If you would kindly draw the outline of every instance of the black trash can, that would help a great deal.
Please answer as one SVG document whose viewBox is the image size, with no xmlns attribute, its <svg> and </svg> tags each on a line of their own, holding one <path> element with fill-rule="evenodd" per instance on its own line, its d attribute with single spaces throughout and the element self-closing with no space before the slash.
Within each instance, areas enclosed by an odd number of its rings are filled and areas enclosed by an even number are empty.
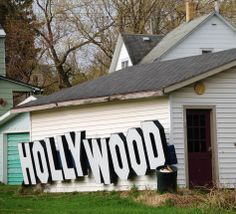
<svg viewBox="0 0 236 214">
<path fill-rule="evenodd" d="M 158 190 L 161 194 L 167 192 L 176 192 L 177 190 L 177 168 L 174 166 L 167 165 L 169 166 L 161 166 L 156 168 L 157 180 L 157 188 Z M 168 170 L 168 167 L 171 169 L 172 170 Z"/>
</svg>

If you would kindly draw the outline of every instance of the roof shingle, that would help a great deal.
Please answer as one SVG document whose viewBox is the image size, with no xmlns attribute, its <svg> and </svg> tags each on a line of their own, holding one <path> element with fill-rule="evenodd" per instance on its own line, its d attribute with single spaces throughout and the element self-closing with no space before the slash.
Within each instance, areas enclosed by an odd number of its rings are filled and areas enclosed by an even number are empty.
<svg viewBox="0 0 236 214">
<path fill-rule="evenodd" d="M 121 34 L 125 45 L 129 54 L 131 60 L 133 64 L 134 65 L 138 64 L 143 58 L 145 56 L 150 52 L 153 47 L 154 47 L 160 42 L 163 37 L 162 35 L 153 35 L 137 34 L 133 34 L 123 33 Z"/>
<path fill-rule="evenodd" d="M 28 103 L 16 108 L 22 108 L 32 106 L 38 106 L 52 103 L 56 103 L 68 101 L 85 99 L 132 93 L 139 92 L 144 92 L 162 90 L 165 88 L 184 81 L 219 67 L 236 60 L 236 49 L 232 49 L 225 51 L 178 59 L 166 61 L 156 61 L 152 63 L 133 66 L 110 74 L 99 78 L 95 80 L 83 83 L 79 85 L 56 92 L 48 96 L 42 97 L 35 101 Z"/>
</svg>

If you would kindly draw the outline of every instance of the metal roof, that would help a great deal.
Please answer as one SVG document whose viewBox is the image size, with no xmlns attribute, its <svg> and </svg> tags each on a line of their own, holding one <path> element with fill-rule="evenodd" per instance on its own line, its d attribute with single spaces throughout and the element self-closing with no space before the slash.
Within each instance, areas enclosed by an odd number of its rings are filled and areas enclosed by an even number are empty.
<svg viewBox="0 0 236 214">
<path fill-rule="evenodd" d="M 86 82 L 76 86 L 59 91 L 47 96 L 42 97 L 35 101 L 28 103 L 16 108 L 22 108 L 27 107 L 38 106 L 69 101 L 97 98 L 101 97 L 118 95 L 122 95 L 140 92 L 144 92 L 162 90 L 162 92 L 166 88 L 185 81 L 223 66 L 236 61 L 236 49 L 229 50 L 213 53 L 189 57 L 166 61 L 156 61 L 151 63 L 133 66 L 110 74 L 99 78 L 95 80 Z"/>
</svg>

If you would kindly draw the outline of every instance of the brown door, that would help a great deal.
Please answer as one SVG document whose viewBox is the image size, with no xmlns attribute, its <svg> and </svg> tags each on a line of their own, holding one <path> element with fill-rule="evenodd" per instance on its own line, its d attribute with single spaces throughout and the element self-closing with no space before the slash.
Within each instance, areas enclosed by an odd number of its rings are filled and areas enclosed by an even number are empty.
<svg viewBox="0 0 236 214">
<path fill-rule="evenodd" d="M 210 114 L 211 110 L 207 110 L 199 109 L 201 110 L 191 109 L 187 109 L 187 137 L 188 159 L 189 183 L 190 187 L 199 186 L 208 186 L 208 187 L 212 186 L 212 160 L 211 143 L 211 139 Z"/>
</svg>

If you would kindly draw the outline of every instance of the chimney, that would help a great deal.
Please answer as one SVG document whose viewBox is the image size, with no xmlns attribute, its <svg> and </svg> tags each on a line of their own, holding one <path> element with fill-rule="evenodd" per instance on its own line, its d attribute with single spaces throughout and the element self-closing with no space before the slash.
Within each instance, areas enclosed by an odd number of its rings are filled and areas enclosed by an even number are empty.
<svg viewBox="0 0 236 214">
<path fill-rule="evenodd" d="M 220 12 L 220 7 L 219 0 L 215 0 L 215 12 L 218 13 Z"/>
<path fill-rule="evenodd" d="M 189 22 L 194 18 L 195 14 L 195 6 L 193 2 L 191 1 L 193 0 L 186 0 L 186 22 Z"/>
<path fill-rule="evenodd" d="M 4 46 L 5 42 L 5 37 L 6 35 L 4 31 L 1 26 L 0 24 L 0 75 L 2 76 L 6 76 L 5 65 L 5 44 Z"/>
</svg>

